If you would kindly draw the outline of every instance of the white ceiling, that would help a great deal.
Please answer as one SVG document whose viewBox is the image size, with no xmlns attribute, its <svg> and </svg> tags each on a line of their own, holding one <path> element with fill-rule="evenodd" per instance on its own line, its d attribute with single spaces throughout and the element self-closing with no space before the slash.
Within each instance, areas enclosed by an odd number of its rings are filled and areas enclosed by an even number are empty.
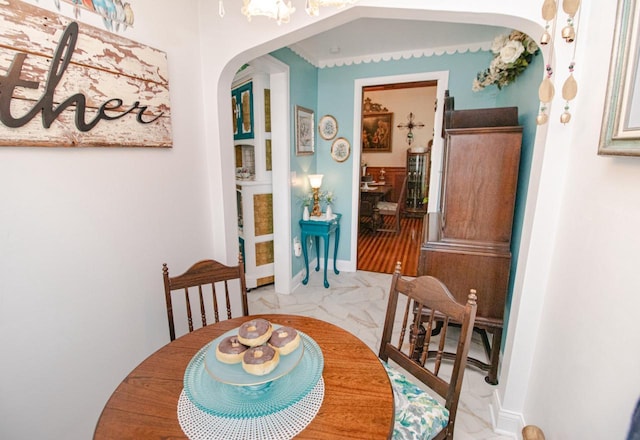
<svg viewBox="0 0 640 440">
<path fill-rule="evenodd" d="M 412 52 L 430 49 L 468 49 L 477 50 L 481 47 L 486 49 L 495 36 L 507 32 L 505 28 L 491 26 L 451 23 L 394 19 L 361 18 L 294 44 L 290 48 L 316 66 L 321 67 L 343 64 L 340 61 L 366 58 L 374 55 Z"/>
</svg>

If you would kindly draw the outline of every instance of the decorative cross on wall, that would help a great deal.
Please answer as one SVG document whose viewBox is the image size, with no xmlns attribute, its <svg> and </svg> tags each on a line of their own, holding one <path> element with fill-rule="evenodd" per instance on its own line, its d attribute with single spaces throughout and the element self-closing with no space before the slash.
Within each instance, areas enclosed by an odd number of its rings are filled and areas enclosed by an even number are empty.
<svg viewBox="0 0 640 440">
<path fill-rule="evenodd" d="M 403 124 L 403 123 L 397 125 L 397 128 L 402 129 L 408 129 L 407 137 L 407 144 L 410 146 L 413 142 L 413 128 L 422 128 L 426 125 L 420 122 L 414 122 L 414 115 L 411 111 L 407 118 L 408 122 Z"/>
</svg>

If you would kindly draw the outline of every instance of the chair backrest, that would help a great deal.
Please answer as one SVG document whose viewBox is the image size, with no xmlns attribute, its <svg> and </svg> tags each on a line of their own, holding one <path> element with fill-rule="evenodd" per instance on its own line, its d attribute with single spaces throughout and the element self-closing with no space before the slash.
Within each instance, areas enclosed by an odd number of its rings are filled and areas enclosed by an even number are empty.
<svg viewBox="0 0 640 440">
<path fill-rule="evenodd" d="M 197 298 L 202 326 L 206 326 L 208 322 L 207 316 L 211 317 L 212 312 L 214 322 L 220 322 L 219 301 L 224 297 L 227 319 L 232 319 L 232 313 L 230 291 L 239 290 L 240 299 L 242 308 L 242 316 L 248 316 L 248 305 L 243 260 L 240 254 L 238 265 L 234 266 L 227 266 L 215 260 L 202 260 L 193 265 L 183 274 L 173 277 L 169 277 L 169 270 L 166 263 L 163 264 L 163 275 L 168 322 L 171 342 L 176 338 L 175 331 L 172 296 L 175 292 L 182 291 L 184 298 L 189 332 L 194 330 L 191 305 L 192 299 Z M 207 314 L 207 307 L 211 311 Z"/>
<path fill-rule="evenodd" d="M 469 347 L 471 340 L 476 311 L 476 292 L 472 290 L 465 305 L 457 302 L 443 283 L 431 276 L 421 276 L 414 279 L 406 279 L 401 276 L 401 267 L 398 261 L 392 280 L 379 355 L 384 362 L 390 359 L 444 398 L 444 405 L 449 411 L 449 423 L 446 428 L 448 439 L 452 435 Z M 443 374 L 441 370 L 442 361 L 446 353 L 456 352 L 449 380 L 448 371 Z M 421 354 L 415 351 L 417 337 L 425 337 L 424 350 Z M 426 322 L 421 322 L 422 313 L 413 313 L 422 309 L 429 310 L 423 314 L 429 317 Z M 401 324 L 400 328 L 394 329 L 394 324 Z M 459 334 L 454 328 L 460 328 Z"/>
<path fill-rule="evenodd" d="M 406 202 L 406 198 L 407 184 L 408 177 L 406 176 L 405 176 L 400 192 L 400 194 L 397 202 L 398 206 L 398 213 L 400 213 L 404 207 Z"/>
<path fill-rule="evenodd" d="M 387 202 L 383 201 L 378 203 L 379 211 L 381 215 L 396 216 L 400 215 L 405 205 L 406 201 L 407 177 L 405 177 L 402 184 L 397 202 Z"/>
</svg>

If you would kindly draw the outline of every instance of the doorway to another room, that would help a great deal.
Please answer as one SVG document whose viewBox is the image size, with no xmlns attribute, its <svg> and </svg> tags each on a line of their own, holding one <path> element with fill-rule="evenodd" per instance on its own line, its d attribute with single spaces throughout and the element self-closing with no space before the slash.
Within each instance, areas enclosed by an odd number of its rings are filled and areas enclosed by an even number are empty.
<svg viewBox="0 0 640 440">
<path fill-rule="evenodd" d="M 409 276 L 417 276 L 419 256 L 424 236 L 424 225 L 429 200 L 432 150 L 436 133 L 440 133 L 441 127 L 436 116 L 438 108 L 438 79 L 431 78 L 412 81 L 387 82 L 392 78 L 384 78 L 383 82 L 361 86 L 360 167 L 358 174 L 359 194 L 358 200 L 357 269 L 367 271 L 392 274 L 398 261 L 402 263 L 402 273 Z"/>
</svg>

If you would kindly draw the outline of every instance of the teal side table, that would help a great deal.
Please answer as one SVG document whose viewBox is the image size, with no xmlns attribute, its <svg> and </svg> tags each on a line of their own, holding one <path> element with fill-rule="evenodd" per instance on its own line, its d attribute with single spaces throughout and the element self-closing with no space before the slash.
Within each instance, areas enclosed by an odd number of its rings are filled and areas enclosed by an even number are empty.
<svg viewBox="0 0 640 440">
<path fill-rule="evenodd" d="M 330 235 L 335 232 L 334 243 L 334 270 L 335 274 L 340 274 L 336 266 L 338 245 L 340 233 L 340 224 L 341 214 L 334 214 L 334 218 L 330 220 L 300 220 L 299 222 L 301 229 L 301 241 L 306 271 L 306 275 L 302 282 L 305 286 L 309 280 L 309 263 L 307 241 L 307 237 L 315 237 L 315 243 L 317 259 L 317 264 L 315 270 L 319 272 L 320 266 L 320 255 L 319 240 L 322 236 L 324 244 L 324 287 L 328 289 L 329 285 L 327 278 L 328 255 Z"/>
</svg>

